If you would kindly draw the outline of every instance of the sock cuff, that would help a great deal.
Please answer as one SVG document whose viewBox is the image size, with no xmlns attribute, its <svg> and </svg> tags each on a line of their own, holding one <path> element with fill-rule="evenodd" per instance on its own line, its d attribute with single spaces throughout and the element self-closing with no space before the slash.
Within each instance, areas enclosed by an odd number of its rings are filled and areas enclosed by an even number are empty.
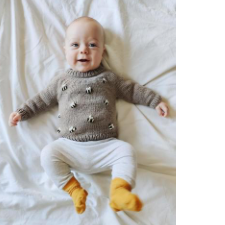
<svg viewBox="0 0 225 225">
<path fill-rule="evenodd" d="M 130 184 L 126 181 L 124 179 L 118 178 L 114 178 L 111 183 L 111 188 L 110 188 L 111 190 L 110 191 L 111 193 L 115 190 L 121 187 L 125 188 L 126 190 L 131 191 L 131 189 L 132 189 Z"/>
<path fill-rule="evenodd" d="M 63 190 L 67 192 L 71 197 L 73 192 L 73 191 L 79 188 L 81 188 L 80 184 L 73 176 L 63 188 Z"/>
</svg>

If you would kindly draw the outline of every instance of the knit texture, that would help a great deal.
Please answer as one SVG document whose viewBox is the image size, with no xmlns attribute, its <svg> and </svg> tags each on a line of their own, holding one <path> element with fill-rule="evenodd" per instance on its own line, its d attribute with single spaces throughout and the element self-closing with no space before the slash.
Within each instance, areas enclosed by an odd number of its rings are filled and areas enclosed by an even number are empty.
<svg viewBox="0 0 225 225">
<path fill-rule="evenodd" d="M 86 72 L 80 72 L 69 69 L 62 75 L 54 77 L 48 86 L 38 94 L 29 100 L 19 108 L 16 111 L 21 114 L 22 121 L 30 118 L 41 112 L 46 110 L 58 104 L 59 113 L 58 116 L 59 125 L 57 131 L 61 137 L 63 137 L 77 141 L 91 141 L 104 139 L 112 137 L 118 137 L 118 129 L 116 115 L 116 107 L 115 103 L 117 98 L 122 99 L 131 103 L 145 105 L 154 108 L 161 102 L 161 97 L 153 92 L 153 91 L 130 80 L 126 80 L 107 70 L 102 65 L 94 70 Z"/>
<path fill-rule="evenodd" d="M 112 180 L 110 188 L 110 205 L 113 210 L 117 212 L 118 211 L 122 210 L 137 211 L 141 211 L 143 204 L 137 195 L 131 193 L 131 185 L 124 180 L 120 178 L 116 178 Z"/>
</svg>

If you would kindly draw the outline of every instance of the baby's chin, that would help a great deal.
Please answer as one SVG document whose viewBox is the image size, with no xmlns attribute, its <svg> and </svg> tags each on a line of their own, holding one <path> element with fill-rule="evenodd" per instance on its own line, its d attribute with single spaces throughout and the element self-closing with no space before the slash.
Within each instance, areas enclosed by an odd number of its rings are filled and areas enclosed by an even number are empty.
<svg viewBox="0 0 225 225">
<path fill-rule="evenodd" d="M 75 71 L 82 72 L 86 72 L 91 71 L 96 69 L 101 65 L 99 64 L 98 66 L 92 67 L 85 67 L 87 68 L 83 67 L 75 67 L 77 66 L 71 68 Z"/>
<path fill-rule="evenodd" d="M 75 71 L 82 72 L 87 72 L 91 70 L 89 69 L 74 69 Z"/>
</svg>

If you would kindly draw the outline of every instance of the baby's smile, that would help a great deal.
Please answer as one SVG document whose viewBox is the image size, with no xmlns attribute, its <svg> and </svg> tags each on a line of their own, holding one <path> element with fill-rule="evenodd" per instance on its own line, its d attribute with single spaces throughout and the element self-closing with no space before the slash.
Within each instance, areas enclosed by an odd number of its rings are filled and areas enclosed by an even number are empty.
<svg viewBox="0 0 225 225">
<path fill-rule="evenodd" d="M 87 63 L 91 60 L 85 59 L 78 59 L 77 61 L 81 63 Z"/>
</svg>

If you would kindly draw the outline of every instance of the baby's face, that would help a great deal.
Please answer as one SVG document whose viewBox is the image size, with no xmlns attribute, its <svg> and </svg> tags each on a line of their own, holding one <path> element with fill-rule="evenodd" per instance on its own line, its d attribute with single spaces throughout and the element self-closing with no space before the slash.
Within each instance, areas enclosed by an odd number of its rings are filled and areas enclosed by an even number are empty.
<svg viewBox="0 0 225 225">
<path fill-rule="evenodd" d="M 65 52 L 67 61 L 73 70 L 82 72 L 86 72 L 98 68 L 102 60 L 104 49 L 105 49 L 104 44 L 104 37 L 103 30 L 100 25 L 93 21 L 81 20 L 82 21 L 77 21 L 69 26 L 67 30 L 65 44 Z"/>
</svg>

